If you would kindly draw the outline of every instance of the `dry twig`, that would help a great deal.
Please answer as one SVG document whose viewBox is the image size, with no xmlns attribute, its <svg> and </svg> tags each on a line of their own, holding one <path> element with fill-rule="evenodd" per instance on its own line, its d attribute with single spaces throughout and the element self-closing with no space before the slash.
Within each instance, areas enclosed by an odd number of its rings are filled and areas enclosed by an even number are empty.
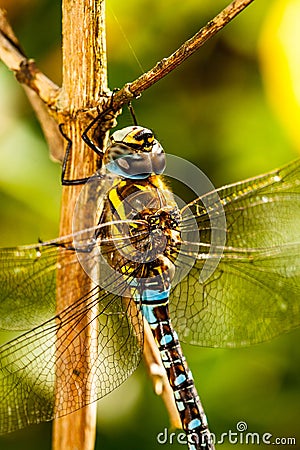
<svg viewBox="0 0 300 450">
<path fill-rule="evenodd" d="M 88 120 L 83 116 L 78 117 L 78 113 L 85 110 L 83 100 L 77 111 L 72 109 L 64 97 L 63 92 L 36 68 L 33 60 L 25 57 L 16 38 L 6 20 L 4 12 L 0 8 L 0 57 L 7 66 L 16 73 L 17 79 L 37 93 L 42 101 L 47 105 L 49 115 L 53 116 L 58 123 L 66 121 L 74 116 L 84 121 Z M 201 47 L 205 42 L 216 34 L 249 5 L 255 0 L 234 0 L 206 25 L 168 57 L 158 62 L 154 67 L 134 81 L 127 84 L 114 95 L 113 107 L 117 111 L 134 98 L 138 97 L 146 90 L 180 65 Z M 88 106 L 88 117 L 98 114 L 98 107 L 103 105 L 96 102 L 97 96 L 100 91 L 95 90 L 94 102 Z M 49 126 L 47 115 L 43 114 L 38 116 L 44 132 Z M 57 146 L 52 146 L 54 150 L 53 159 L 62 161 L 63 153 L 58 151 Z M 89 42 L 93 49 L 97 49 L 98 41 Z M 85 92 L 77 92 L 79 98 L 85 99 Z M 92 12 L 95 8 L 87 6 L 86 11 Z M 97 77 L 99 88 L 102 81 Z M 51 138 L 48 142 L 51 148 Z M 88 36 L 91 41 L 93 36 Z M 82 47 L 79 52 L 82 54 Z"/>
</svg>

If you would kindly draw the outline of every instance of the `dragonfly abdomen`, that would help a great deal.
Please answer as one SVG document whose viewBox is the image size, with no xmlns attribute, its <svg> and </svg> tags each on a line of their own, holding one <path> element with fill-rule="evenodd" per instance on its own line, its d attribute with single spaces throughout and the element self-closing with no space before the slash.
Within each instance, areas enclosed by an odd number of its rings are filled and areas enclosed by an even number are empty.
<svg viewBox="0 0 300 450">
<path fill-rule="evenodd" d="M 189 450 L 214 450 L 205 414 L 195 387 L 193 378 L 185 359 L 177 335 L 170 322 L 168 307 L 169 295 L 176 268 L 170 257 L 172 252 L 177 255 L 177 244 L 181 243 L 179 224 L 179 210 L 170 191 L 165 188 L 161 179 L 155 175 L 145 180 L 121 180 L 110 190 L 107 196 L 107 204 L 108 220 L 123 220 L 128 219 L 144 221 L 147 225 L 144 231 L 144 235 L 139 235 L 139 230 L 132 227 L 128 235 L 130 244 L 119 249 L 117 245 L 109 251 L 104 252 L 111 267 L 118 268 L 119 273 L 123 274 L 130 294 L 134 299 L 150 326 L 160 353 L 174 396 L 175 402 L 181 419 L 182 427 L 187 435 Z M 120 231 L 116 223 L 117 232 L 110 230 L 110 239 Z"/>
<path fill-rule="evenodd" d="M 208 427 L 207 419 L 194 384 L 194 379 L 182 351 L 176 332 L 173 328 L 170 320 L 168 306 L 168 298 L 165 292 L 165 299 L 152 300 L 143 302 L 142 307 L 143 314 L 148 322 L 161 355 L 162 362 L 166 370 L 169 382 L 174 394 L 175 403 L 181 419 L 182 427 L 187 435 L 189 450 L 195 450 L 201 449 L 208 450 L 213 450 L 214 447 Z"/>
</svg>

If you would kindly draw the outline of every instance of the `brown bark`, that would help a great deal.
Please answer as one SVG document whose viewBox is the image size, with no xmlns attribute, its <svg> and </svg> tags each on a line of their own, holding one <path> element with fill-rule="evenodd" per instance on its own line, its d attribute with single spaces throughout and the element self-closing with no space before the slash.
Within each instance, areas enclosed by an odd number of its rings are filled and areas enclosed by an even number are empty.
<svg viewBox="0 0 300 450">
<path fill-rule="evenodd" d="M 61 104 L 67 108 L 73 120 L 66 122 L 64 131 L 72 138 L 71 169 L 70 175 L 72 179 L 81 178 L 82 173 L 96 170 L 97 155 L 85 146 L 81 137 L 85 124 L 75 119 L 77 111 L 83 108 L 87 109 L 100 102 L 107 92 L 107 82 L 104 9 L 105 5 L 104 1 L 86 0 L 63 0 L 63 85 L 60 97 Z M 64 361 L 59 357 L 57 365 L 65 363 L 69 371 L 78 364 L 78 359 L 81 359 L 81 366 L 85 373 L 86 388 L 77 391 L 76 377 L 69 383 L 74 383 L 65 394 L 59 391 L 63 381 L 57 379 L 57 397 L 62 404 L 69 401 L 68 396 L 70 391 L 79 397 L 71 400 L 78 406 L 86 403 L 84 397 L 89 398 L 88 383 L 94 358 L 97 353 L 96 345 L 97 327 L 89 322 L 97 315 L 96 307 L 85 319 L 86 323 L 81 323 L 71 331 L 69 338 L 73 348 L 78 348 L 78 354 L 71 357 Z M 96 402 L 54 421 L 53 434 L 53 450 L 90 450 L 94 449 L 96 419 Z M 92 284 L 88 276 L 78 263 L 70 268 L 63 268 L 58 272 L 57 285 L 57 311 L 62 310 L 87 293 Z M 72 233 L 72 222 L 74 209 L 82 186 L 64 186 L 62 195 L 60 235 L 66 235 Z M 63 377 L 63 371 L 57 366 L 57 377 Z M 58 349 L 62 336 L 58 332 L 57 341 Z M 83 207 L 87 216 L 89 201 Z M 76 299 L 71 295 L 76 290 Z M 80 337 L 76 335 L 81 330 Z M 82 227 L 86 226 L 83 220 Z M 85 352 L 79 351 L 84 348 Z"/>
</svg>

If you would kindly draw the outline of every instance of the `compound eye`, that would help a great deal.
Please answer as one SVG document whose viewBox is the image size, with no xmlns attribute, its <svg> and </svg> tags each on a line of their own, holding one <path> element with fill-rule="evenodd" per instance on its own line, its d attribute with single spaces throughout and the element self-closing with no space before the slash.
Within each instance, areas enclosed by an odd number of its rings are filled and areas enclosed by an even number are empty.
<svg viewBox="0 0 300 450">
<path fill-rule="evenodd" d="M 109 171 L 126 178 L 133 179 L 144 179 L 148 177 L 152 174 L 161 174 L 165 168 L 165 155 L 162 147 L 154 137 L 152 131 L 141 127 L 128 127 L 114 133 L 111 137 L 111 145 L 108 147 L 104 157 L 104 163 Z"/>
<path fill-rule="evenodd" d="M 105 165 L 107 170 L 111 172 L 121 176 L 125 178 L 134 179 L 144 179 L 148 177 L 152 174 L 160 175 L 164 171 L 165 167 L 165 157 L 164 153 L 156 154 L 149 152 L 142 152 L 140 153 L 133 153 L 120 156 L 115 159 L 110 159 Z"/>
</svg>

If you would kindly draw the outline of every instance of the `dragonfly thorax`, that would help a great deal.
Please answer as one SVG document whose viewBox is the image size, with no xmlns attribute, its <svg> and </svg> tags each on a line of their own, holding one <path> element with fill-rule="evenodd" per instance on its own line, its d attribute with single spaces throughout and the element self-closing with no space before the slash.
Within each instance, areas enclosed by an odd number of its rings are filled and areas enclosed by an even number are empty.
<svg viewBox="0 0 300 450">
<path fill-rule="evenodd" d="M 144 179 L 153 174 L 159 175 L 165 170 L 165 156 L 163 148 L 155 138 L 152 131 L 146 128 L 138 126 L 132 126 L 118 130 L 110 136 L 110 141 L 104 156 L 104 163 L 107 170 L 128 179 Z"/>
<path fill-rule="evenodd" d="M 151 233 L 155 232 L 159 230 L 166 233 L 170 230 L 175 230 L 179 232 L 179 228 L 180 222 L 181 217 L 179 209 L 176 207 L 166 207 L 159 210 L 144 209 L 137 214 L 136 219 L 143 220 L 147 221 L 149 228 L 149 232 Z"/>
</svg>

